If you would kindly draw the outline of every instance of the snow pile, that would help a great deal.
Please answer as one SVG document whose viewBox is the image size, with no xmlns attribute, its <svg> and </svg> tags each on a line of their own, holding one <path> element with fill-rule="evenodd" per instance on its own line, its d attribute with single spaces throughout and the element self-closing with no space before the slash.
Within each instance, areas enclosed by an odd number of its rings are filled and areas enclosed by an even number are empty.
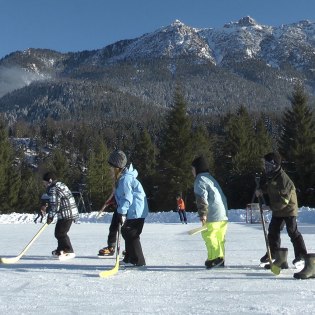
<svg viewBox="0 0 315 315">
<path fill-rule="evenodd" d="M 174 211 L 170 211 L 166 212 L 150 212 L 146 220 L 147 223 L 176 223 L 180 222 L 178 213 Z M 35 216 L 34 214 L 16 213 L 15 212 L 10 214 L 4 214 L 0 215 L 0 224 L 20 224 L 33 223 Z M 105 212 L 98 217 L 98 212 L 92 212 L 90 213 L 81 213 L 78 223 L 110 223 L 112 218 L 112 213 Z M 315 208 L 301 207 L 299 210 L 298 222 L 303 223 L 311 223 L 315 224 Z M 246 209 L 233 209 L 228 211 L 228 217 L 230 222 L 246 222 L 246 219 L 250 220 L 250 218 L 246 216 Z M 198 223 L 199 221 L 198 214 L 195 212 L 187 212 L 187 218 L 189 223 Z M 265 217 L 267 221 L 271 218 L 271 211 L 265 211 Z M 259 219 L 259 211 L 253 214 L 255 220 Z"/>
</svg>

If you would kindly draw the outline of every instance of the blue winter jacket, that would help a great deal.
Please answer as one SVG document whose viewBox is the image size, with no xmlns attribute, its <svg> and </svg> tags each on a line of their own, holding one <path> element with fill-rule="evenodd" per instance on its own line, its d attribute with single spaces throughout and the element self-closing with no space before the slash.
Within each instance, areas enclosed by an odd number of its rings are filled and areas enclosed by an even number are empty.
<svg viewBox="0 0 315 315">
<path fill-rule="evenodd" d="M 194 190 L 198 211 L 199 216 L 207 215 L 207 222 L 215 222 L 224 221 L 228 220 L 227 215 L 227 203 L 226 198 L 220 186 L 214 178 L 207 172 L 203 172 L 198 174 L 195 179 L 194 186 Z"/>
<path fill-rule="evenodd" d="M 138 174 L 137 170 L 133 168 L 132 163 L 131 165 L 123 170 L 123 171 L 117 183 L 116 182 L 115 196 L 117 204 L 117 212 L 121 214 L 126 215 L 127 219 L 131 219 L 146 218 L 149 212 L 147 200 L 146 195 L 143 188 L 141 184 L 137 179 Z"/>
</svg>

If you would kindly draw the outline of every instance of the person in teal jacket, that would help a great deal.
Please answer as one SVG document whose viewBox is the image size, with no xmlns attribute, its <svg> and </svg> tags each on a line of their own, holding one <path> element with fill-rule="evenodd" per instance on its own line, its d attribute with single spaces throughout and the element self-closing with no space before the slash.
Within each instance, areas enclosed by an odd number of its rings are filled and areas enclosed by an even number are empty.
<svg viewBox="0 0 315 315">
<path fill-rule="evenodd" d="M 125 247 L 126 253 L 122 263 L 133 265 L 131 266 L 145 266 L 146 264 L 141 245 L 140 238 L 143 229 L 144 223 L 149 211 L 146 195 L 141 184 L 137 178 L 138 174 L 137 170 L 133 168 L 132 164 L 127 165 L 127 158 L 124 152 L 120 150 L 112 152 L 108 161 L 114 173 L 115 183 L 115 196 L 117 207 L 118 218 L 122 226 L 121 229 L 122 236 L 125 241 Z"/>
<path fill-rule="evenodd" d="M 206 245 L 208 256 L 205 265 L 207 269 L 218 267 L 224 267 L 225 245 L 225 238 L 227 227 L 228 218 L 227 215 L 227 203 L 226 198 L 219 184 L 210 174 L 208 164 L 203 156 L 199 156 L 192 161 L 192 172 L 195 178 L 194 185 L 194 191 L 198 212 L 202 225 L 206 225 L 206 230 L 201 233 Z"/>
</svg>

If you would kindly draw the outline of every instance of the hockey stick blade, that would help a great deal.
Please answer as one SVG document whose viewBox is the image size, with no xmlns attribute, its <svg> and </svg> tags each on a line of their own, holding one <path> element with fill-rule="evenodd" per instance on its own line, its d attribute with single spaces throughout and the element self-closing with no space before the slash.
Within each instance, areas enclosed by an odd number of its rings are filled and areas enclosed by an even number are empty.
<svg viewBox="0 0 315 315">
<path fill-rule="evenodd" d="M 35 241 L 39 236 L 45 229 L 48 225 L 46 222 L 35 235 L 32 239 L 22 251 L 18 256 L 7 258 L 0 258 L 0 263 L 5 264 L 12 264 L 18 262 L 21 258 L 26 252 L 29 248 Z"/>
<path fill-rule="evenodd" d="M 114 268 L 100 272 L 99 275 L 102 278 L 104 278 L 115 275 L 118 272 L 119 268 L 119 255 L 117 255 L 116 260 L 116 262 Z"/>
<path fill-rule="evenodd" d="M 101 278 L 105 278 L 116 274 L 118 272 L 120 263 L 119 261 L 120 257 L 120 242 L 121 228 L 121 224 L 119 224 L 117 234 L 117 239 L 116 244 L 117 242 L 116 251 L 116 261 L 114 267 L 111 269 L 103 271 L 100 272 L 99 275 Z"/>
<path fill-rule="evenodd" d="M 281 270 L 282 269 L 278 266 L 274 264 L 271 264 L 271 270 L 273 274 L 278 275 L 280 274 Z"/>
<path fill-rule="evenodd" d="M 203 231 L 207 230 L 207 227 L 205 226 L 200 226 L 202 227 L 195 228 L 186 232 L 190 235 L 194 235 Z"/>
</svg>

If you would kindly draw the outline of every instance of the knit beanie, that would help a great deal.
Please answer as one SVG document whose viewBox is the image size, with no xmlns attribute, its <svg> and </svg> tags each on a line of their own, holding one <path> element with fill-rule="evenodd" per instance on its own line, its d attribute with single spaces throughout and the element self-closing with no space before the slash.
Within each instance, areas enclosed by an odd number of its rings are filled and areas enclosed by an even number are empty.
<svg viewBox="0 0 315 315">
<path fill-rule="evenodd" d="M 108 162 L 111 166 L 122 169 L 126 166 L 127 162 L 127 158 L 124 152 L 120 150 L 116 150 L 112 152 L 109 157 Z"/>
<path fill-rule="evenodd" d="M 49 182 L 51 180 L 53 181 L 57 179 L 57 177 L 55 173 L 53 172 L 48 172 L 43 175 L 43 180 L 47 182 Z"/>
<path fill-rule="evenodd" d="M 270 163 L 275 165 L 276 166 L 281 166 L 282 159 L 281 158 L 280 154 L 276 152 L 273 152 L 269 153 L 264 156 L 264 160 Z"/>
<path fill-rule="evenodd" d="M 208 164 L 206 160 L 203 156 L 198 156 L 200 157 L 195 158 L 192 163 L 191 165 L 195 168 L 196 172 L 196 175 L 200 173 L 207 172 L 209 172 L 209 168 Z"/>
</svg>

